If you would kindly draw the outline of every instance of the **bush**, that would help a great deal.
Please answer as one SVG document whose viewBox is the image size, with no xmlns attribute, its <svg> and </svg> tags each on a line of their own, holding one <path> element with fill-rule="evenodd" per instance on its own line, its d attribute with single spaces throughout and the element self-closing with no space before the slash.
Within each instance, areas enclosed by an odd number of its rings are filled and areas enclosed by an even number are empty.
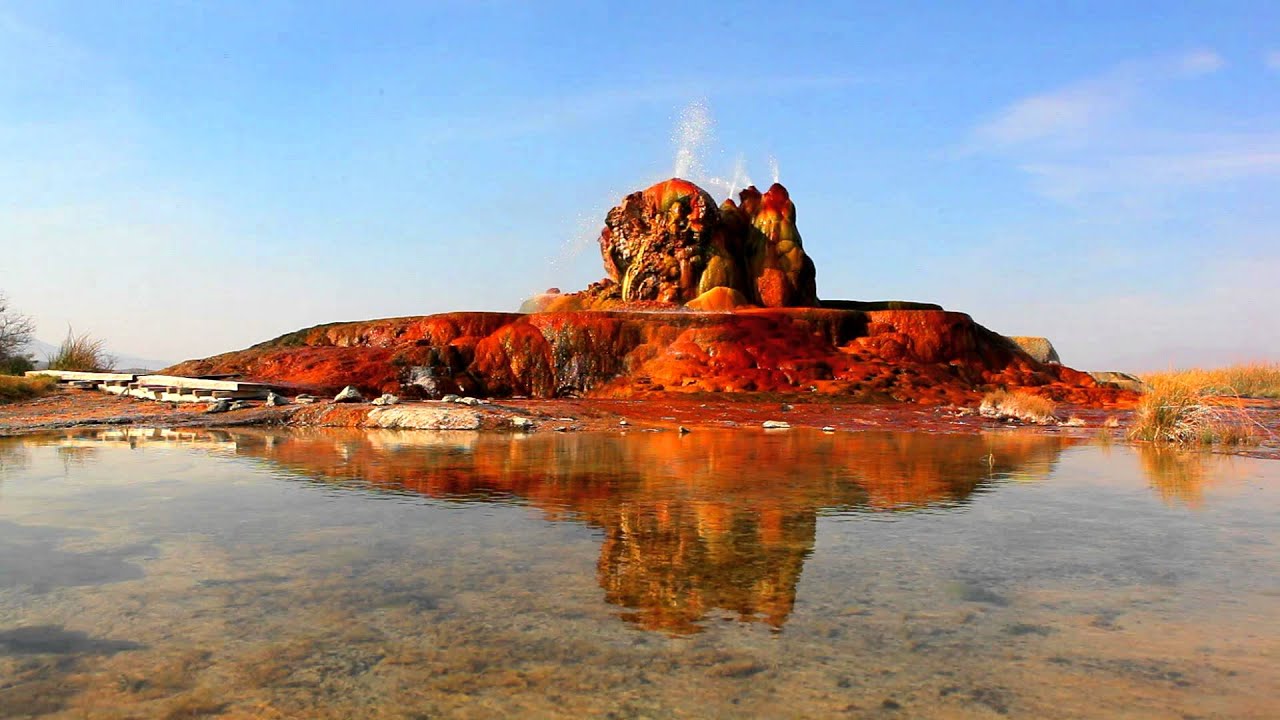
<svg viewBox="0 0 1280 720">
<path fill-rule="evenodd" d="M 114 366 L 116 360 L 104 351 L 102 340 L 94 339 L 86 333 L 77 335 L 69 328 L 68 334 L 54 354 L 49 359 L 49 370 L 97 372 L 111 370 Z"/>
<path fill-rule="evenodd" d="M 1231 398 L 1218 397 L 1216 390 L 1206 394 L 1207 389 L 1196 378 L 1178 374 L 1167 374 L 1145 378 L 1151 389 L 1141 397 L 1129 435 L 1131 439 L 1160 443 L 1183 445 L 1244 444 L 1256 440 L 1253 423 L 1244 409 Z"/>
<path fill-rule="evenodd" d="M 46 376 L 22 377 L 0 376 L 0 403 L 12 402 L 34 398 L 49 393 L 56 385 L 56 378 Z"/>
<path fill-rule="evenodd" d="M 1004 390 L 996 390 L 985 395 L 978 410 L 981 415 L 996 418 L 1012 418 L 1027 422 L 1039 424 L 1057 423 L 1056 404 L 1050 399 L 1023 392 L 1010 393 Z"/>
<path fill-rule="evenodd" d="M 34 369 L 35 365 L 33 361 L 29 356 L 23 355 L 14 355 L 12 356 L 0 358 L 0 375 L 22 375 L 26 372 Z"/>
</svg>

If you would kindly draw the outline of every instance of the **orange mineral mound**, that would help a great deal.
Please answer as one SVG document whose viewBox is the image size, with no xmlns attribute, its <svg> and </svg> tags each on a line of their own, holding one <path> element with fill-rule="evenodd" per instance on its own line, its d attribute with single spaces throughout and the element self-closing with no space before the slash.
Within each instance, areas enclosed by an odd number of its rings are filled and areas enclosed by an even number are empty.
<svg viewBox="0 0 1280 720">
<path fill-rule="evenodd" d="M 608 277 L 579 293 L 547 292 L 525 303 L 529 313 L 458 313 L 325 325 L 298 331 L 238 352 L 182 363 L 165 372 L 183 375 L 237 374 L 248 378 L 329 393 L 349 384 L 371 393 L 391 392 L 408 397 L 439 397 L 448 393 L 501 396 L 625 398 L 653 393 L 816 393 L 872 402 L 971 403 L 992 387 L 1021 388 L 1058 400 L 1095 405 L 1132 404 L 1134 394 L 1100 385 L 1086 374 L 1060 365 L 1039 363 L 1006 338 L 975 323 L 969 316 L 925 304 L 818 301 L 813 263 L 803 250 L 790 193 L 777 183 L 762 194 L 752 186 L 717 208 L 709 193 L 686 181 L 674 178 L 628 196 L 608 213 L 599 241 Z"/>
</svg>

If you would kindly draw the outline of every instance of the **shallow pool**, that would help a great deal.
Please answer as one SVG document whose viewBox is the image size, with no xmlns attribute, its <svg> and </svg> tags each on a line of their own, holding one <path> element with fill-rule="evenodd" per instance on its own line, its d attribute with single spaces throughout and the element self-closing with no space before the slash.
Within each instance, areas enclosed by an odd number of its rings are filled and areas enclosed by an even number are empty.
<svg viewBox="0 0 1280 720">
<path fill-rule="evenodd" d="M 736 717 L 1276 717 L 1280 695 L 1280 464 L 1274 461 L 1182 454 L 1041 435 L 723 431 L 529 435 L 323 431 L 174 432 L 145 430 L 0 440 L 0 717 Z"/>
</svg>

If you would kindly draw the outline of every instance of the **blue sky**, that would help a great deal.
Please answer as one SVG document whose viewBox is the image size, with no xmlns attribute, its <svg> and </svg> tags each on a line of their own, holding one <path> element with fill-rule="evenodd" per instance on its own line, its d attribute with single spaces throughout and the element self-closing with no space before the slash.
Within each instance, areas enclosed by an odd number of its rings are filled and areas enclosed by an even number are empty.
<svg viewBox="0 0 1280 720">
<path fill-rule="evenodd" d="M 1006 3 L 660 4 L 469 2 L 376 3 L 0 2 L 0 289 L 55 342 L 70 324 L 104 338 L 117 351 L 166 360 L 211 355 L 319 322 L 461 310 L 507 310 L 548 285 L 577 290 L 603 275 L 594 241 L 606 210 L 624 194 L 673 174 L 682 117 L 706 116 L 693 176 L 722 198 L 737 165 L 763 186 L 777 173 L 792 193 L 822 298 L 935 300 L 1003 333 L 1049 335 L 1068 364 L 1091 369 L 1137 369 L 1280 356 L 1280 3 Z"/>
</svg>

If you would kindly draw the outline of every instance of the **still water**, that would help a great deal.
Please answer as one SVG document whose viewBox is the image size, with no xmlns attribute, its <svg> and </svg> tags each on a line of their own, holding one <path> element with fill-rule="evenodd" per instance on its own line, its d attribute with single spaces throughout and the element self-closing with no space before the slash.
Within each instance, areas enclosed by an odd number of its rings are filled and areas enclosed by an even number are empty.
<svg viewBox="0 0 1280 720">
<path fill-rule="evenodd" d="M 504 435 L 333 431 L 125 432 L 0 440 L 0 717 L 134 718 L 451 717 L 1278 717 L 1280 706 L 1280 462 L 1152 451 L 1051 436 L 738 431 L 733 432 Z"/>
</svg>

